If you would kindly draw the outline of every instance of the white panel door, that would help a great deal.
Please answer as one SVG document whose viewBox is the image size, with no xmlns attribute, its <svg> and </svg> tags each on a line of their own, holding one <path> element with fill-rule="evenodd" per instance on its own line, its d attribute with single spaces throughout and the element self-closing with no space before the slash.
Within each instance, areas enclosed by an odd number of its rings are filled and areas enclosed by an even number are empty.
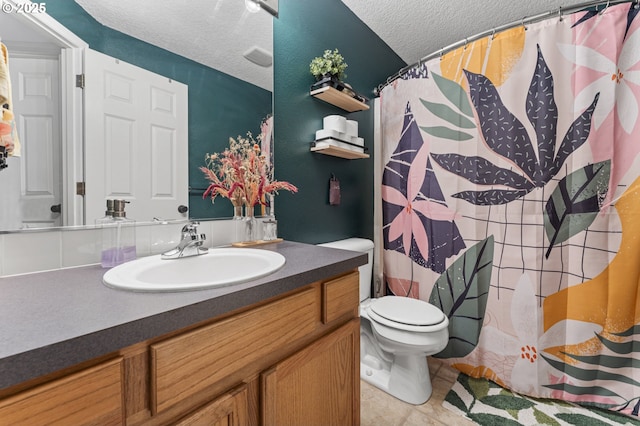
<svg viewBox="0 0 640 426">
<path fill-rule="evenodd" d="M 21 146 L 21 157 L 9 157 L 8 168 L 3 170 L 0 180 L 6 192 L 0 213 L 2 229 L 20 229 L 58 226 L 62 224 L 60 212 L 52 212 L 52 206 L 60 206 L 62 182 L 61 166 L 60 107 L 60 92 L 59 63 L 57 59 L 32 57 L 12 57 L 10 63 L 13 105 Z"/>
<path fill-rule="evenodd" d="M 106 199 L 124 199 L 131 202 L 126 208 L 127 217 L 140 221 L 149 221 L 156 217 L 164 219 L 186 218 L 189 213 L 180 213 L 177 208 L 188 203 L 188 86 L 92 50 L 87 49 L 85 55 L 85 139 L 86 223 L 91 224 L 104 215 Z"/>
</svg>

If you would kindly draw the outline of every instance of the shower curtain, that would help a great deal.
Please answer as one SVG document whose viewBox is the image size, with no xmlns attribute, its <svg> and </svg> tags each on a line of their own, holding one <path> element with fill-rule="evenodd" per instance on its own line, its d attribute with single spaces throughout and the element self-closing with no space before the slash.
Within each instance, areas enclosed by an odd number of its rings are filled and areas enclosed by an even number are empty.
<svg viewBox="0 0 640 426">
<path fill-rule="evenodd" d="M 383 267 L 387 293 L 423 299 L 439 307 L 450 319 L 448 346 L 436 356 L 470 376 L 485 377 L 517 392 L 536 397 L 555 398 L 602 407 L 638 417 L 640 407 L 640 18 L 633 2 L 549 18 L 488 36 L 419 65 L 381 91 Z"/>
</svg>

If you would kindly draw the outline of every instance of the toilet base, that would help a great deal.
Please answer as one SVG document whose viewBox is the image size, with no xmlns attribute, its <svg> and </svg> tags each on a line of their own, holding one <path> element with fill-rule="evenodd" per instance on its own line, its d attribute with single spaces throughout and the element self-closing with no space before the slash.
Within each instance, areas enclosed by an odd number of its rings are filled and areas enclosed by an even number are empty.
<svg viewBox="0 0 640 426">
<path fill-rule="evenodd" d="M 365 355 L 360 364 L 360 375 L 361 379 L 370 384 L 403 401 L 415 405 L 420 405 L 426 402 L 430 397 L 432 393 L 432 388 L 426 356 L 410 356 L 396 355 L 394 362 L 389 363 L 379 359 L 371 355 Z"/>
</svg>

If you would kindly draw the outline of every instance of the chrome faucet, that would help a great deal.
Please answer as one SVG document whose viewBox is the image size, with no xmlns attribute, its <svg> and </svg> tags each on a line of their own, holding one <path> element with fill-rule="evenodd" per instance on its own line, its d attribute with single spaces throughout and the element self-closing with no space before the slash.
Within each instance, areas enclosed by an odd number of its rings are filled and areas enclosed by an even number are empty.
<svg viewBox="0 0 640 426">
<path fill-rule="evenodd" d="M 175 248 L 166 252 L 161 255 L 161 259 L 175 259 L 205 254 L 209 251 L 206 247 L 202 247 L 203 243 L 206 239 L 206 234 L 198 234 L 197 229 L 199 222 L 193 221 L 187 224 L 182 228 L 181 235 L 181 240 Z"/>
</svg>

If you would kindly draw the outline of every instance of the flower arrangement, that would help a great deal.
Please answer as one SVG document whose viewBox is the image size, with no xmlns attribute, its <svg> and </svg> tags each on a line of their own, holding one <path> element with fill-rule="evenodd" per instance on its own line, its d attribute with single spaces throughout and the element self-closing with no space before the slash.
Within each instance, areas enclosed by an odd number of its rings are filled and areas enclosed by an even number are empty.
<svg viewBox="0 0 640 426">
<path fill-rule="evenodd" d="M 297 187 L 285 181 L 278 181 L 273 179 L 273 168 L 270 164 L 267 157 L 261 151 L 259 142 L 260 136 L 257 142 L 249 131 L 246 137 L 229 138 L 229 147 L 221 153 L 205 154 L 206 166 L 200 167 L 206 178 L 211 183 L 203 194 L 203 198 L 211 197 L 213 203 L 218 195 L 229 199 L 235 207 L 245 206 L 252 207 L 259 204 L 266 205 L 268 195 L 276 193 L 280 190 L 285 190 L 296 193 Z"/>
<path fill-rule="evenodd" d="M 325 50 L 323 56 L 314 58 L 310 64 L 310 73 L 319 81 L 326 73 L 336 77 L 339 81 L 347 77 L 344 72 L 348 65 L 344 61 L 344 57 L 339 52 L 338 49 L 330 50 Z"/>
</svg>

